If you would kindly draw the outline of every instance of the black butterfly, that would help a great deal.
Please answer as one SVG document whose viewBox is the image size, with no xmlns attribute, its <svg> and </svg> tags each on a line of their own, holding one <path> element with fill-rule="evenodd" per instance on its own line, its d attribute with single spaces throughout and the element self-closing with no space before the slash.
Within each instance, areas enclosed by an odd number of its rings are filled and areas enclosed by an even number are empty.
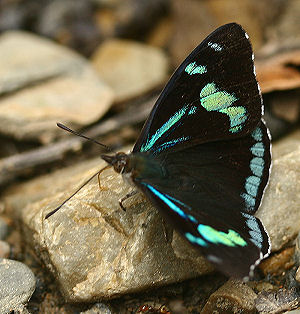
<svg viewBox="0 0 300 314">
<path fill-rule="evenodd" d="M 270 151 L 270 141 L 267 128 L 261 118 L 263 109 L 261 93 L 256 79 L 251 45 L 247 35 L 240 25 L 233 23 L 220 27 L 207 37 L 184 61 L 175 72 L 160 95 L 131 153 L 118 153 L 112 156 L 106 155 L 100 156 L 147 196 L 150 201 L 172 225 L 179 232 L 205 256 L 215 267 L 226 275 L 241 278 L 251 276 L 255 267 L 270 251 L 270 243 L 268 235 L 260 220 L 253 216 L 260 204 L 268 180 L 271 160 Z"/>
</svg>

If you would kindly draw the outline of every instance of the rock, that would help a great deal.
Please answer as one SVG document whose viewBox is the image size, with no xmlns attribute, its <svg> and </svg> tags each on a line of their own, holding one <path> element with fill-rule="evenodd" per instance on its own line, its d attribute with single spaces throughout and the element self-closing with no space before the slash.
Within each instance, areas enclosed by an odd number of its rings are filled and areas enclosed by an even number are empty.
<svg viewBox="0 0 300 314">
<path fill-rule="evenodd" d="M 105 82 L 115 91 L 115 100 L 119 102 L 134 98 L 163 84 L 167 78 L 168 66 L 168 59 L 161 49 L 132 41 L 115 39 L 103 43 L 95 53 L 92 59 L 92 61 L 96 69 Z"/>
<path fill-rule="evenodd" d="M 177 235 L 172 238 L 172 230 L 163 224 L 161 217 L 153 207 L 140 194 L 129 199 L 125 202 L 126 212 L 122 211 L 117 201 L 129 191 L 129 187 L 125 185 L 121 177 L 110 169 L 103 172 L 100 179 L 104 190 L 99 190 L 97 179 L 85 187 L 55 214 L 46 220 L 45 215 L 61 203 L 72 193 L 89 177 L 103 167 L 104 163 L 98 164 L 100 160 L 96 159 L 77 166 L 71 167 L 22 185 L 9 191 L 10 195 L 5 198 L 7 209 L 20 218 L 24 227 L 24 237 L 28 245 L 32 246 L 57 279 L 66 299 L 73 302 L 90 302 L 97 299 L 106 299 L 180 281 L 212 271 L 212 267 Z M 171 236 L 166 239 L 165 233 L 166 229 Z"/>
<path fill-rule="evenodd" d="M 201 312 L 201 314 L 222 313 L 252 313 L 256 313 L 255 305 L 254 301 L 256 297 L 255 292 L 251 288 L 241 281 L 229 280 L 215 292 L 210 296 L 207 302 Z"/>
<path fill-rule="evenodd" d="M 294 266 L 294 262 L 292 260 L 293 255 L 295 251 L 295 247 L 291 247 L 284 250 L 277 254 L 275 254 L 271 256 L 265 260 L 263 260 L 259 266 L 265 276 L 270 275 L 276 276 L 281 275 L 289 269 Z"/>
<path fill-rule="evenodd" d="M 56 126 L 56 121 L 61 121 L 67 124 L 78 128 L 97 121 L 108 109 L 112 102 L 112 90 L 102 83 L 98 76 L 86 60 L 75 53 L 48 40 L 23 32 L 10 31 L 3 34 L 0 38 L 0 76 L 0 98 L 0 132 L 17 139 L 36 140 L 46 143 L 52 141 L 54 137 L 62 135 Z"/>
<path fill-rule="evenodd" d="M 8 258 L 10 253 L 10 247 L 8 243 L 4 241 L 0 240 L 0 259 L 3 258 Z"/>
<path fill-rule="evenodd" d="M 22 310 L 24 304 L 28 302 L 35 289 L 35 279 L 34 275 L 30 269 L 24 264 L 16 261 L 5 259 L 0 259 L 0 313 L 4 314 L 14 310 Z"/>
<path fill-rule="evenodd" d="M 288 135 L 281 140 L 275 143 L 272 148 L 272 156 L 273 160 L 276 160 L 295 151 L 300 149 L 300 129 L 298 129 Z"/>
<path fill-rule="evenodd" d="M 279 157 L 274 160 L 269 185 L 265 193 L 262 204 L 257 214 L 257 215 L 263 222 L 271 238 L 272 251 L 279 251 L 287 242 L 296 237 L 300 230 L 300 213 L 299 209 L 300 199 L 300 147 L 290 145 L 291 149 L 295 149 L 291 152 Z M 273 146 L 281 145 L 281 142 Z M 275 147 L 273 151 L 277 151 Z"/>
<path fill-rule="evenodd" d="M 255 305 L 257 310 L 261 313 L 282 313 L 289 310 L 297 308 L 299 304 L 299 300 L 297 291 L 293 288 L 289 290 L 284 289 L 280 289 L 277 291 L 264 291 L 260 292 L 255 300 Z"/>
</svg>

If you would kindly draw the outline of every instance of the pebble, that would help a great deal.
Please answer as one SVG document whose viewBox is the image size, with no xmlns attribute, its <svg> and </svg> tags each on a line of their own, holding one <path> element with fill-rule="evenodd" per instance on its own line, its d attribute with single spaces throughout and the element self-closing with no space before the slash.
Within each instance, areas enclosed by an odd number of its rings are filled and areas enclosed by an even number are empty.
<svg viewBox="0 0 300 314">
<path fill-rule="evenodd" d="M 120 102 L 139 96 L 165 83 L 168 75 L 168 59 L 162 50 L 145 44 L 127 40 L 119 40 L 115 39 L 104 42 L 95 53 L 92 58 L 93 64 L 103 80 L 114 90 L 115 96 L 115 101 Z"/>
<path fill-rule="evenodd" d="M 276 254 L 275 254 L 271 256 L 265 260 L 263 260 L 259 266 L 260 270 L 261 269 L 265 276 L 270 275 L 280 275 L 293 266 L 294 266 L 294 262 L 292 260 L 293 254 L 294 256 L 295 249 L 294 247 L 290 247 L 281 251 L 280 253 Z"/>
<path fill-rule="evenodd" d="M 80 312 L 80 314 L 112 314 L 112 313 L 108 307 L 104 304 L 102 303 L 98 303 L 96 304 L 95 304 L 89 309 L 83 312 Z"/>
<path fill-rule="evenodd" d="M 201 314 L 222 313 L 256 313 L 254 299 L 255 301 L 256 296 L 255 292 L 247 285 L 241 281 L 233 280 L 229 280 L 215 292 L 210 296 L 207 302 L 201 312 Z"/>
<path fill-rule="evenodd" d="M 12 260 L 0 258 L 0 314 L 5 314 L 10 312 L 10 311 L 22 309 L 24 305 L 28 302 L 32 295 L 35 289 L 35 279 L 34 275 L 30 269 L 24 264 L 20 262 Z"/>
<path fill-rule="evenodd" d="M 280 289 L 276 291 L 263 291 L 258 294 L 255 300 L 255 306 L 259 313 L 282 313 L 286 311 L 298 308 L 299 302 L 299 298 L 296 289 L 293 288 L 289 290 L 284 289 Z"/>
</svg>

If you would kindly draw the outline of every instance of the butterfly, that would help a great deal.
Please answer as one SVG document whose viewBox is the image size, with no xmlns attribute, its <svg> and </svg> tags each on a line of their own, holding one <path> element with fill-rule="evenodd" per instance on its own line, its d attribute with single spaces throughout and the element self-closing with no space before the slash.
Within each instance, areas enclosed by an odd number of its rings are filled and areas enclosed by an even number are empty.
<svg viewBox="0 0 300 314">
<path fill-rule="evenodd" d="M 171 225 L 210 262 L 220 271 L 227 276 L 246 279 L 253 274 L 254 269 L 270 252 L 270 242 L 268 234 L 261 221 L 253 215 L 260 205 L 269 177 L 271 160 L 270 147 L 270 136 L 262 118 L 263 108 L 261 92 L 256 79 L 252 48 L 247 34 L 239 24 L 231 23 L 219 27 L 198 45 L 176 70 L 158 98 L 130 154 L 119 152 L 113 155 L 102 154 L 102 158 L 128 181 L 141 191 Z"/>
</svg>

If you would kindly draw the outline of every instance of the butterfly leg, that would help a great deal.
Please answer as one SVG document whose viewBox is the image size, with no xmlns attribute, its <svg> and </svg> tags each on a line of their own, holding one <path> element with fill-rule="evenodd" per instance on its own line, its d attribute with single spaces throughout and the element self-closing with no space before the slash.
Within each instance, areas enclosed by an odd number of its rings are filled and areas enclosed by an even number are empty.
<svg viewBox="0 0 300 314">
<path fill-rule="evenodd" d="M 107 166 L 103 168 L 99 171 L 97 176 L 98 180 L 99 189 L 102 191 L 104 191 L 108 190 L 108 188 L 101 186 L 100 180 L 100 176 L 102 172 L 111 167 L 111 165 L 107 165 Z"/>
<path fill-rule="evenodd" d="M 122 210 L 126 211 L 126 209 L 123 204 L 124 201 L 138 193 L 138 191 L 136 190 L 134 190 L 128 193 L 123 197 L 119 200 L 119 204 Z"/>
</svg>

